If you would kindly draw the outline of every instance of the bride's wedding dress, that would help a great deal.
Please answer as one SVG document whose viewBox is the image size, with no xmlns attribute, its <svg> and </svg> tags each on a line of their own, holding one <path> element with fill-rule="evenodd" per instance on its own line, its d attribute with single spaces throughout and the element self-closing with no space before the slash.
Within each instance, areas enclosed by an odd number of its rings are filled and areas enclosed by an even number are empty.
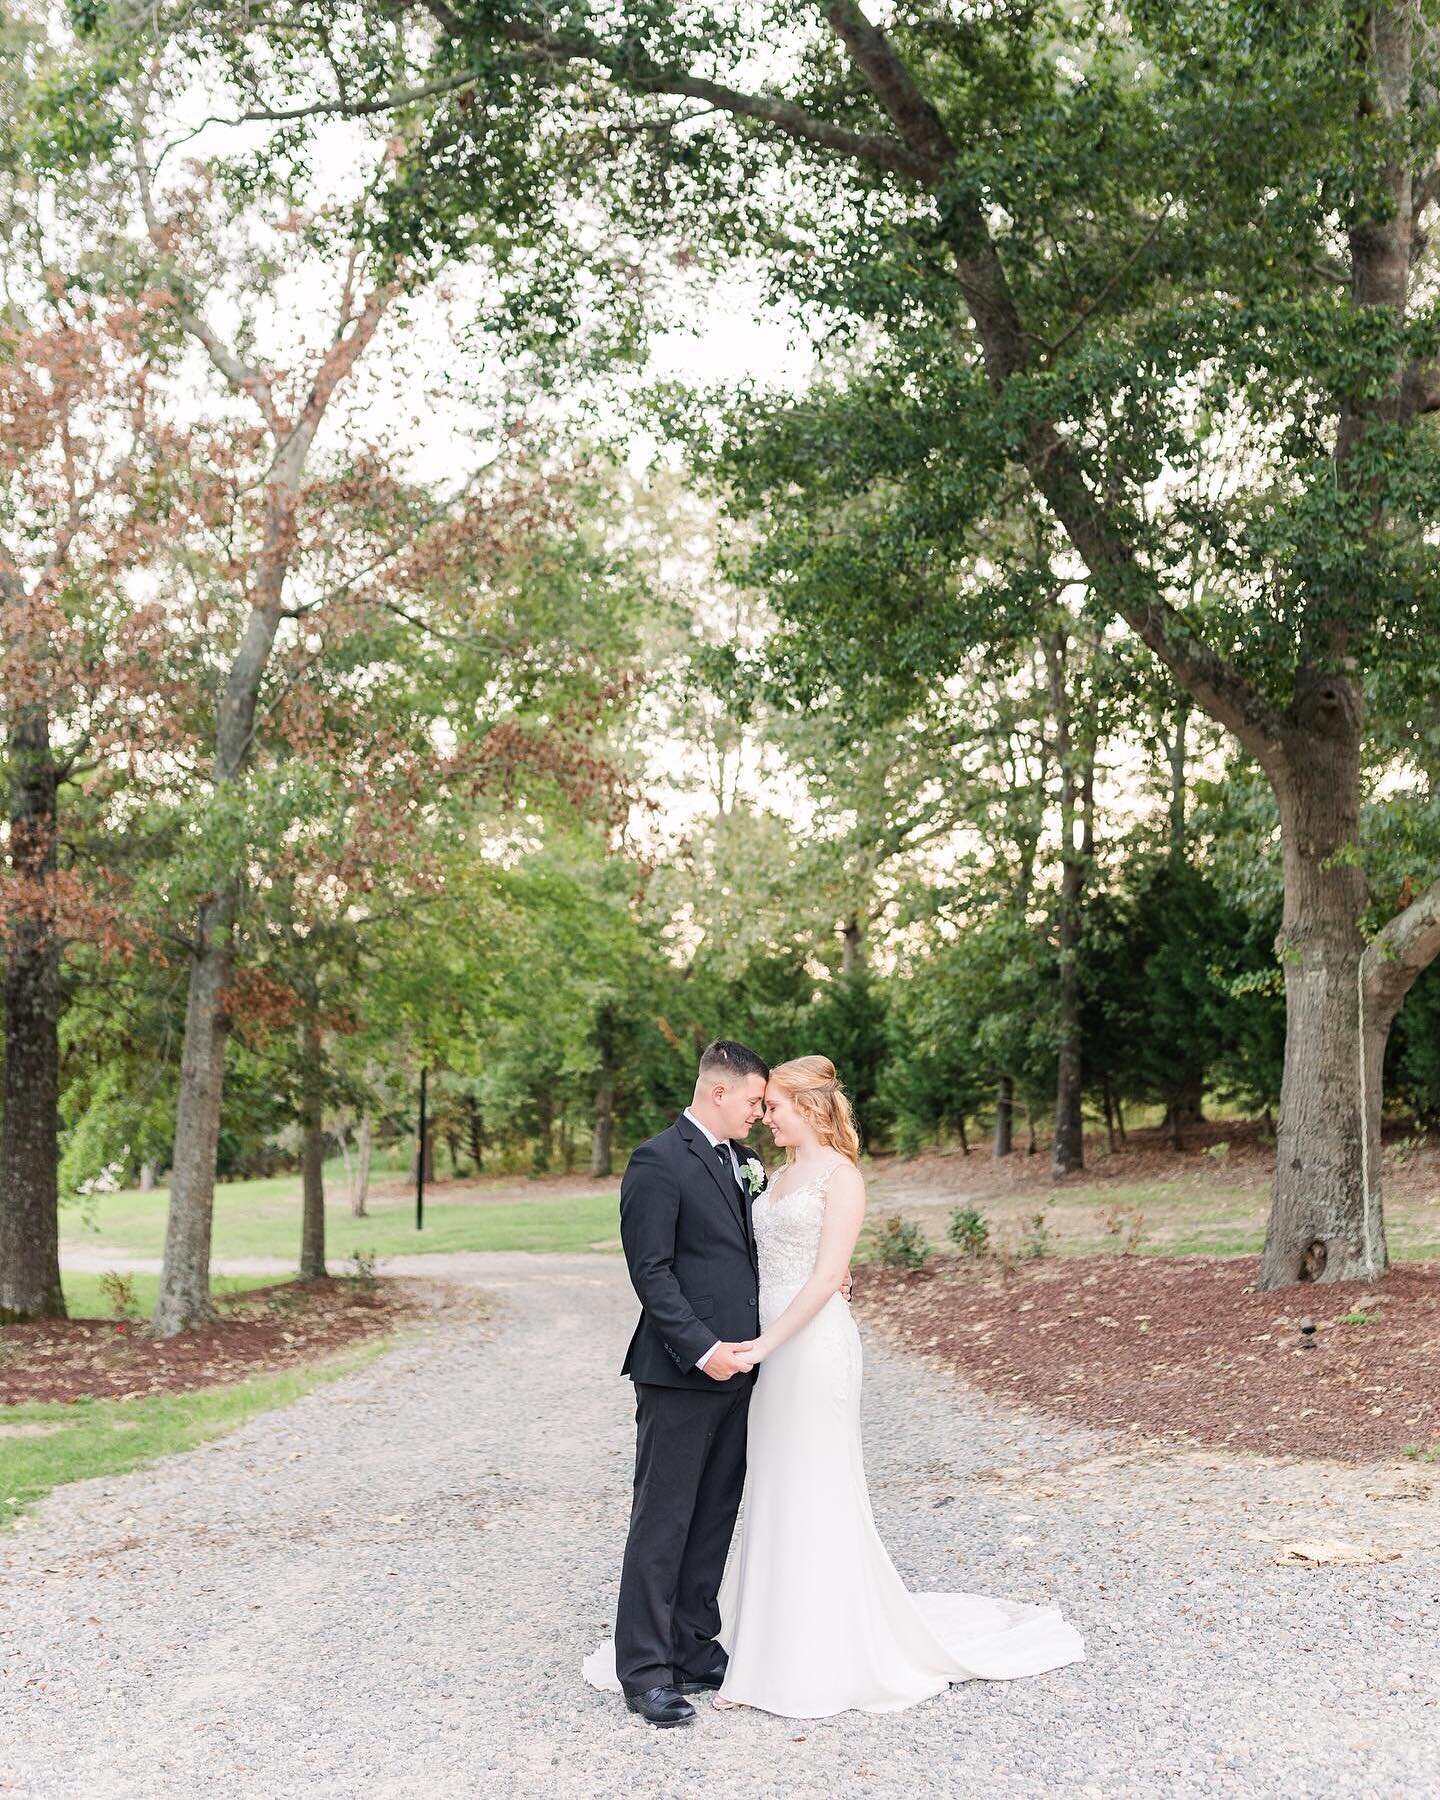
<svg viewBox="0 0 1440 1800">
<path fill-rule="evenodd" d="M 1005 1679 L 1051 1671 L 1084 1655 L 1081 1637 L 1053 1607 L 1024 1605 L 973 1594 L 908 1593 L 876 1531 L 863 1467 L 860 1422 L 862 1355 L 859 1335 L 847 1303 L 837 1294 L 800 1330 L 763 1361 L 750 1403 L 746 1479 L 739 1531 L 720 1591 L 721 1641 L 730 1658 L 720 1697 L 793 1718 L 822 1717 L 851 1708 L 875 1712 L 899 1710 L 970 1678 Z M 777 1195 L 762 1193 L 752 1209 L 759 1259 L 761 1330 L 775 1322 L 814 1269 L 824 1215 L 826 1184 L 838 1162 L 808 1182 Z M 613 1651 L 608 1644 L 585 1661 L 585 1676 L 597 1685 L 614 1686 Z"/>
</svg>

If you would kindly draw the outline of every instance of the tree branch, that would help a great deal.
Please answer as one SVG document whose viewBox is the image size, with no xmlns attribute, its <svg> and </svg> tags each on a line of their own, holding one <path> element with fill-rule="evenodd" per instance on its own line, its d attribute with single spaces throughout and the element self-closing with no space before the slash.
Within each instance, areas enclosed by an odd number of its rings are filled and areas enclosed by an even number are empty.
<svg viewBox="0 0 1440 1800">
<path fill-rule="evenodd" d="M 616 82 L 640 92 L 697 98 L 736 117 L 767 125 L 798 141 L 894 172 L 922 187 L 943 191 L 943 177 L 959 156 L 941 117 L 883 30 L 872 23 L 855 0 L 830 0 L 825 18 L 890 119 L 897 135 L 857 132 L 816 117 L 792 102 L 725 86 L 657 63 L 632 47 L 614 48 L 586 32 L 551 33 L 513 19 L 495 26 L 499 35 L 543 66 L 560 69 L 579 61 L 600 67 Z M 1280 754 L 1281 717 L 1241 674 L 1191 634 L 1183 619 L 1155 590 L 1154 578 L 1142 567 L 1123 532 L 1090 491 L 1073 450 L 1047 420 L 1034 426 L 1023 457 L 1030 475 L 1111 604 L 1204 708 L 1270 770 Z M 1030 346 L 1003 266 L 979 203 L 971 199 L 944 211 L 944 233 L 954 258 L 956 278 L 974 320 L 992 392 L 1030 367 Z M 403 0 L 424 7 L 448 36 L 464 42 L 467 26 L 444 0 Z"/>
<path fill-rule="evenodd" d="M 1156 591 L 1154 580 L 1087 483 L 1073 449 L 1047 419 L 1031 428 L 1024 459 L 1032 481 L 1066 531 L 1099 588 L 1120 615 L 1203 706 L 1268 769 L 1274 769 L 1280 752 L 1282 722 L 1278 713 L 1238 671 L 1193 636 L 1176 610 Z M 991 233 L 978 204 L 972 201 L 947 213 L 948 236 L 958 282 L 974 320 L 991 389 L 997 393 L 1030 366 L 1030 344 Z M 833 0 L 826 17 L 908 144 L 943 166 L 957 155 L 942 120 L 882 30 L 869 22 L 856 0 Z"/>
<path fill-rule="evenodd" d="M 600 67 L 618 83 L 640 92 L 698 99 L 731 115 L 771 125 L 789 137 L 896 173 L 924 185 L 936 175 L 935 165 L 889 134 L 858 132 L 832 123 L 783 98 L 733 88 L 662 64 L 632 46 L 613 47 L 594 35 L 580 31 L 551 32 L 513 18 L 495 25 L 495 33 L 537 66 L 560 70 L 577 61 Z M 422 4 L 447 34 L 464 42 L 466 26 L 443 0 L 407 0 L 408 5 Z"/>
<path fill-rule="evenodd" d="M 177 299 L 176 318 L 181 327 L 200 344 L 219 373 L 236 392 L 251 395 L 272 432 L 278 437 L 284 429 L 269 380 L 224 342 L 199 311 Z M 132 106 L 133 148 L 138 194 L 148 237 L 170 274 L 175 275 L 174 259 L 167 242 L 167 235 L 155 202 L 145 136 L 144 89 L 137 89 Z"/>
<path fill-rule="evenodd" d="M 252 122 L 287 122 L 317 116 L 360 118 L 390 112 L 425 100 L 474 87 L 485 78 L 482 71 L 472 70 L 411 88 L 393 91 L 368 101 L 347 100 L 343 96 L 285 108 L 250 108 L 233 118 L 223 118 L 212 114 L 204 123 L 232 126 Z"/>
<path fill-rule="evenodd" d="M 1440 954 L 1440 880 L 1436 880 L 1402 911 L 1396 914 L 1366 948 L 1360 961 L 1367 1023 L 1384 1028 L 1393 1020 L 1415 980 Z"/>
</svg>

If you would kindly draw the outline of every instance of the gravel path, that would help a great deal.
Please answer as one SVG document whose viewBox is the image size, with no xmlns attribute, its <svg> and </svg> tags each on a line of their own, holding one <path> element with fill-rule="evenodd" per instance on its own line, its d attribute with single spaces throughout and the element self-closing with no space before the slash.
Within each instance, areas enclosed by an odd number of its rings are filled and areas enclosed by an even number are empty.
<svg viewBox="0 0 1440 1800">
<path fill-rule="evenodd" d="M 0 1551 L 0 1791 L 35 1796 L 523 1796 L 1087 1795 L 1440 1795 L 1440 1522 L 1417 1469 L 1355 1471 L 1153 1452 L 996 1408 L 918 1361 L 869 1347 L 866 1412 L 868 1462 L 879 1525 L 910 1584 L 1057 1598 L 1087 1636 L 1086 1662 L 1026 1683 L 965 1685 L 906 1714 L 804 1723 L 706 1710 L 689 1731 L 653 1733 L 579 1680 L 578 1660 L 609 1627 L 626 1513 L 631 1424 L 627 1385 L 614 1373 L 634 1306 L 615 1258 L 511 1256 L 429 1258 L 426 1272 L 479 1282 L 494 1303 L 488 1325 L 439 1322 L 369 1367 L 213 1444 L 129 1476 L 62 1488 Z M 1398 1562 L 1306 1571 L 1275 1564 L 1278 1545 L 1324 1535 L 1402 1548 Z"/>
</svg>

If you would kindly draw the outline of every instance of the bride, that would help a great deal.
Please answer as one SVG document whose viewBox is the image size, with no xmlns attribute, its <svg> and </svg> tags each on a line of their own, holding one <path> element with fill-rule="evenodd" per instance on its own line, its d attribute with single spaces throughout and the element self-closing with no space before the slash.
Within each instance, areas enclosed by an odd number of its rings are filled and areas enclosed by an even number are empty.
<svg viewBox="0 0 1440 1800">
<path fill-rule="evenodd" d="M 1083 1656 L 1081 1636 L 1054 1610 L 968 1594 L 909 1594 L 876 1532 L 863 1468 L 860 1420 L 862 1356 L 859 1334 L 840 1290 L 864 1218 L 865 1195 L 854 1116 L 830 1061 L 806 1055 L 773 1069 L 765 1091 L 765 1120 L 787 1163 L 752 1209 L 760 1272 L 760 1334 L 743 1349 L 751 1364 L 765 1364 L 750 1403 L 742 1525 L 718 1598 L 728 1664 L 715 1706 L 748 1705 L 788 1717 L 821 1717 L 851 1708 L 877 1712 L 902 1709 L 967 1678 L 1012 1678 L 1054 1669 Z"/>
</svg>

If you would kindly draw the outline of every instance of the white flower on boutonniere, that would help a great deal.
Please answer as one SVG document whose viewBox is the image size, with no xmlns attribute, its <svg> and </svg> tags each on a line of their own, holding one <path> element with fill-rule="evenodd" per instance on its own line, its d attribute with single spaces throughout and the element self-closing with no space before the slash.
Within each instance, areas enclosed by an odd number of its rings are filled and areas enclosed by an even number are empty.
<svg viewBox="0 0 1440 1800">
<path fill-rule="evenodd" d="M 753 1201 L 766 1186 L 766 1176 L 762 1164 L 757 1160 L 747 1158 L 740 1160 L 740 1171 L 742 1182 L 749 1198 Z"/>
</svg>

